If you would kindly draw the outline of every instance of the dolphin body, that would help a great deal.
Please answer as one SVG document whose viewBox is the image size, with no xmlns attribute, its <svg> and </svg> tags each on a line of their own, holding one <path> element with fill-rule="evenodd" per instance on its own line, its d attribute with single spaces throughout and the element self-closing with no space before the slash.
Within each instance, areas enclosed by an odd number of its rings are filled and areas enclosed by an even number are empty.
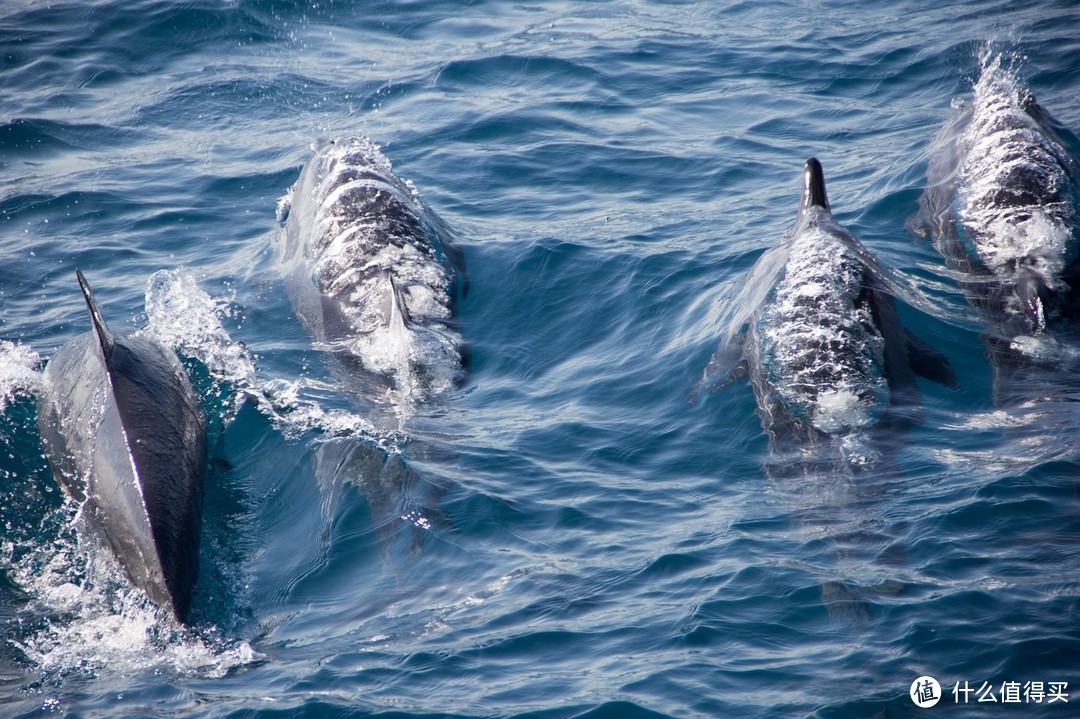
<svg viewBox="0 0 1080 719">
<path fill-rule="evenodd" d="M 927 188 L 919 200 L 920 210 L 908 220 L 908 228 L 917 236 L 931 236 L 936 247 L 956 273 L 971 304 L 980 310 L 993 335 L 1007 343 L 1019 336 L 1035 337 L 1051 329 L 1074 299 L 1074 289 L 1080 281 L 1080 238 L 1077 234 L 1077 201 L 1080 196 L 1080 166 L 1062 141 L 1050 117 L 1012 72 L 1002 66 L 1002 57 L 986 58 L 971 101 L 963 104 L 934 140 L 927 175 Z"/>
<path fill-rule="evenodd" d="M 454 316 L 460 254 L 443 237 L 445 233 L 440 221 L 426 209 L 413 185 L 400 180 L 379 148 L 362 136 L 321 143 L 302 171 L 285 202 L 288 212 L 282 233 L 281 254 L 287 288 L 299 318 L 322 347 L 331 351 L 345 369 L 348 380 L 362 395 L 379 400 L 390 394 L 401 407 L 442 393 L 457 384 L 463 376 L 463 347 Z M 461 272 L 462 292 L 467 289 Z"/>
<path fill-rule="evenodd" d="M 70 496 L 81 502 L 89 523 L 102 534 L 131 580 L 158 605 L 171 611 L 181 623 L 187 619 L 197 575 L 206 461 L 206 423 L 200 404 L 175 353 L 154 339 L 140 334 L 115 335 L 106 326 L 82 272 L 77 275 L 91 316 L 93 331 L 71 340 L 59 350 L 46 367 L 38 422 L 48 459 L 60 484 Z"/>
<path fill-rule="evenodd" d="M 918 419 L 920 400 L 916 374 L 952 387 L 956 382 L 947 358 L 902 328 L 886 278 L 874 258 L 859 241 L 836 222 L 830 210 L 821 163 L 813 157 L 804 164 L 804 186 L 795 227 L 783 243 L 761 256 L 745 286 L 758 296 L 742 304 L 731 320 L 729 338 L 721 343 L 705 375 L 724 384 L 747 373 L 756 394 L 759 414 L 774 451 L 779 445 L 803 448 L 819 443 L 834 444 L 845 464 L 856 465 L 875 462 L 876 454 L 865 445 L 865 433 L 892 409 L 907 421 Z"/>
</svg>

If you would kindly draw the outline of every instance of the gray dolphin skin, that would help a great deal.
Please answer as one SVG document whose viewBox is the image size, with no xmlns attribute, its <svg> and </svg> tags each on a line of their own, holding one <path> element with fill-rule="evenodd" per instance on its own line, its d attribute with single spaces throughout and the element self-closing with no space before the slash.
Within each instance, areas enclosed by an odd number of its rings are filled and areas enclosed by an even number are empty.
<svg viewBox="0 0 1080 719">
<path fill-rule="evenodd" d="M 453 312 L 460 277 L 455 266 L 461 257 L 447 240 L 441 223 L 424 205 L 414 187 L 398 177 L 379 148 L 364 137 L 352 137 L 320 144 L 287 197 L 288 213 L 282 233 L 281 256 L 288 291 L 300 319 L 323 349 L 330 351 L 346 369 L 350 383 L 368 397 L 408 405 L 442 393 L 460 381 L 463 375 L 463 348 Z"/>
<path fill-rule="evenodd" d="M 757 399 L 762 425 L 772 441 L 807 445 L 829 437 L 853 439 L 854 451 L 844 455 L 855 463 L 872 460 L 873 453 L 863 445 L 862 436 L 892 408 L 905 408 L 908 419 L 916 417 L 920 400 L 916 374 L 951 387 L 956 382 L 947 359 L 902 328 L 888 284 L 875 259 L 858 240 L 837 223 L 831 214 L 821 163 L 813 157 L 805 163 L 803 189 L 795 228 L 781 245 L 761 256 L 747 283 L 759 298 L 735 317 L 733 337 L 720 345 L 707 373 L 726 381 L 748 372 Z"/>
<path fill-rule="evenodd" d="M 1051 120 L 1000 55 L 986 56 L 972 97 L 941 130 L 933 144 L 927 174 L 927 187 L 919 201 L 920 210 L 909 220 L 908 227 L 916 236 L 930 236 L 950 267 L 959 274 L 959 280 L 971 304 L 979 309 L 997 338 L 1009 342 L 1019 335 L 1035 336 L 1051 328 L 1071 301 L 1078 274 L 1077 202 L 1080 167 L 1062 141 Z"/>
<path fill-rule="evenodd" d="M 187 619 L 197 575 L 206 464 L 206 421 L 186 372 L 173 351 L 152 338 L 139 334 L 114 335 L 104 322 L 82 272 L 78 276 L 94 329 L 66 343 L 46 365 L 38 421 L 47 456 L 58 480 L 68 494 L 82 502 L 87 522 L 102 534 L 133 583 L 182 623 Z"/>
</svg>

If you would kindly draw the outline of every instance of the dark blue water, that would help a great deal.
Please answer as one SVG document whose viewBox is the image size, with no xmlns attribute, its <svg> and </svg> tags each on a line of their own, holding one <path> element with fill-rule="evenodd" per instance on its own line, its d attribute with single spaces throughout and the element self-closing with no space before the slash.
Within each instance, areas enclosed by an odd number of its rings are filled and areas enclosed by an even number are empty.
<svg viewBox="0 0 1080 719">
<path fill-rule="evenodd" d="M 7 1 L 0 10 L 0 329 L 3 339 L 0 475 L 0 715 L 14 717 L 737 717 L 1076 716 L 1080 695 L 1080 406 L 1066 400 L 998 409 L 977 318 L 929 242 L 915 243 L 903 228 L 923 187 L 931 139 L 970 90 L 986 48 L 1014 58 L 1031 90 L 1063 126 L 1080 132 L 1080 11 L 1070 2 L 645 3 L 639 2 L 65 2 Z M 923 384 L 924 419 L 872 470 L 773 477 L 752 390 L 741 382 L 691 400 L 749 268 L 794 222 L 802 164 L 811 154 L 823 160 L 836 217 L 912 288 L 902 319 L 951 359 L 959 389 Z M 390 429 L 368 426 L 293 313 L 278 268 L 276 206 L 321 136 L 369 135 L 452 230 L 469 266 L 470 292 L 460 305 L 462 332 L 472 352 L 469 382 Z M 85 271 L 115 327 L 151 327 L 186 352 L 209 411 L 212 454 L 192 629 L 178 630 L 125 581 L 110 555 L 88 538 L 42 456 L 34 418 L 35 368 L 89 325 L 73 274 Z M 1001 704 L 1005 682 L 1069 682 L 1070 702 Z M 907 692 L 919 675 L 936 676 L 947 696 L 935 709 L 917 709 Z M 954 684 L 991 685 L 1000 703 L 954 705 Z"/>
</svg>

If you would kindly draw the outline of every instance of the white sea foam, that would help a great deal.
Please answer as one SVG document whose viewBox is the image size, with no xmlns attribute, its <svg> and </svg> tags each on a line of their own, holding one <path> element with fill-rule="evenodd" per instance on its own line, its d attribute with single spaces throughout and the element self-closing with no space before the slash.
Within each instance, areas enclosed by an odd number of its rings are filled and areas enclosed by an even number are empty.
<svg viewBox="0 0 1080 719">
<path fill-rule="evenodd" d="M 262 660 L 246 642 L 226 643 L 200 636 L 196 630 L 178 626 L 169 612 L 156 606 L 142 591 L 133 587 L 108 548 L 83 526 L 77 505 L 69 499 L 58 511 L 67 528 L 52 544 L 35 548 L 30 552 L 16 552 L 12 544 L 5 541 L 0 549 L 7 558 L 5 562 L 9 575 L 31 598 L 25 612 L 45 618 L 40 629 L 14 642 L 44 677 L 66 675 L 73 672 L 93 677 L 104 673 L 129 673 L 157 668 L 190 675 L 220 677 L 233 670 Z"/>
<path fill-rule="evenodd" d="M 241 392 L 254 392 L 257 386 L 255 360 L 245 346 L 234 341 L 220 321 L 230 313 L 228 302 L 213 299 L 200 287 L 192 274 L 184 268 L 156 271 L 147 281 L 145 295 L 145 309 L 150 323 L 145 330 L 164 344 L 201 361 L 212 375 L 228 383 Z"/>
<path fill-rule="evenodd" d="M 42 360 L 39 354 L 27 345 L 0 339 L 0 412 L 3 412 L 14 399 L 21 394 L 35 393 L 40 385 Z"/>
<path fill-rule="evenodd" d="M 287 437 L 296 438 L 310 430 L 336 437 L 358 436 L 370 439 L 389 451 L 398 451 L 404 440 L 398 432 L 377 430 L 367 419 L 346 410 L 323 408 L 322 398 L 333 395 L 339 389 L 310 378 L 266 378 L 258 372 L 254 356 L 246 346 L 234 340 L 221 322 L 232 314 L 228 302 L 208 296 L 188 270 L 180 268 L 155 272 L 147 282 L 145 302 L 149 323 L 145 331 L 168 346 L 203 363 L 214 378 L 238 391 L 230 413 L 234 414 L 244 401 L 253 401 Z"/>
<path fill-rule="evenodd" d="M 1043 363 L 1062 362 L 1073 362 L 1077 356 L 1076 351 L 1053 337 L 1045 334 L 1025 335 L 1021 334 L 1012 338 L 1010 345 L 1012 349 L 1028 357 Z"/>
<path fill-rule="evenodd" d="M 813 419 L 815 426 L 824 432 L 831 433 L 840 432 L 849 428 L 864 427 L 872 423 L 873 419 L 869 415 L 868 408 L 863 399 L 849 388 L 824 390 L 818 393 Z"/>
<path fill-rule="evenodd" d="M 390 453 L 399 453 L 409 437 L 402 431 L 391 428 L 377 428 L 367 419 L 345 409 L 324 407 L 321 398 L 340 392 L 339 388 L 311 378 L 300 378 L 293 380 L 275 378 L 264 381 L 260 386 L 260 394 L 266 401 L 260 406 L 285 436 L 294 440 L 307 432 L 316 431 L 327 441 L 344 437 L 359 437 L 370 441 Z"/>
</svg>

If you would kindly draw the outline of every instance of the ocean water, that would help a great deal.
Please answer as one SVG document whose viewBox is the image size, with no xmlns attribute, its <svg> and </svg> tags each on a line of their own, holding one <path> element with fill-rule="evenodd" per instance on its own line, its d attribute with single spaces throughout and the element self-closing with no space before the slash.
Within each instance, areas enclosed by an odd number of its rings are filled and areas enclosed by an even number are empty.
<svg viewBox="0 0 1080 719">
<path fill-rule="evenodd" d="M 1061 126 L 1080 133 L 1080 9 L 1072 2 L 862 0 L 830 6 L 809 2 L 348 2 L 215 1 L 53 2 L 9 0 L 0 7 L 0 592 L 0 717 L 611 717 L 743 717 L 1076 716 L 1080 697 L 1080 406 L 1064 391 L 1045 401 L 995 406 L 980 320 L 929 240 L 915 241 L 903 227 L 923 190 L 932 139 L 970 92 L 986 53 L 1004 55 Z M 749 385 L 699 386 L 735 303 L 761 294 L 748 271 L 794 224 L 804 160 L 822 160 L 835 217 L 908 287 L 898 306 L 904 323 L 950 358 L 958 388 L 921 383 L 923 422 L 888 440 L 888 458 L 863 471 L 775 474 Z M 471 358 L 467 382 L 390 427 L 369 422 L 292 312 L 277 259 L 278 205 L 321 137 L 369 136 L 448 227 L 464 254 L 471 286 L 458 311 Z M 42 456 L 33 396 L 41 364 L 89 325 L 73 272 L 86 272 L 113 327 L 148 329 L 180 349 L 209 412 L 211 459 L 191 628 L 178 629 L 126 582 L 111 556 L 85 532 Z M 1004 703 L 1007 685 L 1065 683 L 1069 701 Z M 945 694 L 937 708 L 919 709 L 908 694 L 913 680 L 933 675 Z M 1042 381 L 1073 388 L 1067 371 Z"/>
</svg>

